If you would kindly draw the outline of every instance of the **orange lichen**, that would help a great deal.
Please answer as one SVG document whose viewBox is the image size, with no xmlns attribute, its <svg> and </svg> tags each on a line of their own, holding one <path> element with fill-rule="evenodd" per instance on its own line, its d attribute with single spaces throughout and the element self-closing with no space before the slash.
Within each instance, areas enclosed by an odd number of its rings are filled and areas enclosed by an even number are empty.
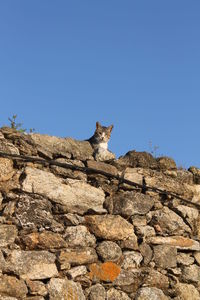
<svg viewBox="0 0 200 300">
<path fill-rule="evenodd" d="M 101 264 L 97 264 L 95 263 L 90 265 L 90 273 L 89 275 L 91 279 L 95 278 L 99 279 L 103 281 L 109 281 L 113 282 L 118 276 L 120 273 L 121 269 L 117 264 L 108 261 L 108 262 L 103 263 Z"/>
</svg>

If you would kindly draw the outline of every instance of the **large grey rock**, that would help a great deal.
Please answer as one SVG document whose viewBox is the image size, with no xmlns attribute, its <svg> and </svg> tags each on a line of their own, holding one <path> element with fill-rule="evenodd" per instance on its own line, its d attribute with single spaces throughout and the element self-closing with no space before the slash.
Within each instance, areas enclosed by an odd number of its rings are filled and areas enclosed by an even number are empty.
<svg viewBox="0 0 200 300">
<path fill-rule="evenodd" d="M 50 278 L 54 276 L 58 276 L 58 273 L 57 268 L 55 262 L 56 258 L 55 255 L 47 251 L 29 251 L 13 250 L 6 261 L 6 272 L 10 272 L 15 274 L 19 276 L 23 279 L 31 279 L 33 280 Z"/>
<path fill-rule="evenodd" d="M 141 215 L 146 215 L 150 210 L 153 206 L 154 202 L 153 198 L 147 195 L 139 193 L 133 192 L 126 192 L 122 193 L 118 193 L 112 197 L 113 207 L 112 213 L 115 214 L 119 214 L 125 217 L 128 217 L 136 214 Z"/>
<path fill-rule="evenodd" d="M 64 236 L 67 243 L 67 246 L 72 248 L 75 247 L 94 247 L 96 243 L 96 239 L 95 236 L 90 233 L 86 226 L 80 225 L 76 226 L 68 226 L 66 229 Z"/>
<path fill-rule="evenodd" d="M 41 196 L 35 194 L 34 197 L 30 195 L 25 194 L 25 195 L 22 194 L 17 204 L 16 213 L 16 217 L 19 222 L 19 225 L 24 229 L 29 229 L 34 231 L 38 229 L 39 230 L 50 229 L 55 232 L 59 232 L 64 230 L 64 229 L 63 225 L 54 220 L 52 213 L 52 206 L 51 202 Z M 34 215 L 33 213 L 34 210 Z"/>
<path fill-rule="evenodd" d="M 15 239 L 17 236 L 18 231 L 17 230 L 16 226 L 12 225 L 6 225 L 2 224 L 1 226 L 0 224 L 0 247 L 5 247 L 13 243 L 14 243 Z"/>
<path fill-rule="evenodd" d="M 173 211 L 171 210 L 167 207 L 163 207 L 163 209 L 159 210 L 156 211 L 152 213 L 153 217 L 152 218 L 151 224 L 155 225 L 159 225 L 159 226 L 161 230 L 164 234 L 177 235 L 183 235 L 186 231 L 186 233 L 190 233 L 191 232 L 191 228 L 187 225 L 185 223 L 181 217 Z"/>
<path fill-rule="evenodd" d="M 104 262 L 105 261 L 115 261 L 119 260 L 122 255 L 122 251 L 120 247 L 119 247 L 117 243 L 110 241 L 103 241 L 97 246 L 96 250 L 98 254 Z"/>
<path fill-rule="evenodd" d="M 134 235 L 133 230 L 133 226 L 127 221 L 120 216 L 106 215 L 92 215 L 88 216 L 85 216 L 86 223 L 88 226 L 90 231 L 94 233 L 95 236 L 101 238 L 111 240 L 123 240 L 130 237 L 130 236 Z"/>
<path fill-rule="evenodd" d="M 144 169 L 140 168 L 128 168 L 130 167 L 126 168 L 123 174 L 125 179 L 132 181 L 141 185 L 143 184 L 143 179 L 145 178 L 146 185 L 155 188 L 157 188 L 163 191 L 167 191 L 172 193 L 179 194 L 179 196 L 186 197 L 184 198 L 190 199 L 194 202 L 198 202 L 199 200 L 199 185 L 194 186 L 194 185 L 185 184 L 170 176 L 165 175 L 163 172 L 159 172 L 155 170 Z M 126 185 L 124 186 L 130 188 L 130 186 Z"/>
<path fill-rule="evenodd" d="M 144 168 L 156 169 L 158 165 L 157 161 L 156 160 L 150 153 L 144 152 L 137 152 L 133 150 L 134 151 L 129 151 L 125 156 L 121 156 L 115 163 L 117 166 L 117 167 L 122 169 L 126 167 L 130 167 L 135 168 L 139 167 Z"/>
<path fill-rule="evenodd" d="M 50 300 L 65 300 L 74 299 L 81 300 L 85 300 L 85 296 L 84 295 L 80 284 L 73 281 L 66 278 L 62 279 L 63 278 L 51 278 L 50 282 L 48 283 L 49 297 Z"/>
<path fill-rule="evenodd" d="M 1 295 L 4 296 L 17 297 L 17 299 L 23 299 L 25 298 L 27 293 L 28 293 L 28 290 L 24 281 L 20 279 L 20 280 L 12 276 L 4 275 L 3 274 L 0 278 L 0 300 L 1 298 L 2 300 Z"/>
<path fill-rule="evenodd" d="M 146 267 L 151 261 L 153 256 L 153 252 L 151 248 L 147 243 L 143 242 L 144 243 L 140 244 L 139 248 L 141 255 L 142 253 L 143 259 L 143 263 Z"/>
<path fill-rule="evenodd" d="M 106 291 L 104 287 L 100 284 L 94 284 L 96 285 L 92 285 L 91 287 L 86 290 L 86 295 L 89 297 L 86 299 L 93 300 L 107 300 L 106 295 Z"/>
<path fill-rule="evenodd" d="M 133 272 L 128 270 L 124 270 L 122 269 L 119 275 L 114 282 L 114 286 L 120 287 L 121 290 L 125 292 L 132 293 L 136 292 L 141 284 L 142 279 L 140 271 L 135 271 Z"/>
<path fill-rule="evenodd" d="M 159 289 L 154 287 L 143 287 L 139 289 L 136 295 L 135 300 L 166 300 L 170 299 Z"/>
<path fill-rule="evenodd" d="M 167 268 L 175 268 L 177 263 L 176 257 L 177 253 L 177 249 L 175 247 L 166 245 L 157 245 L 159 246 L 154 246 L 154 259 L 156 266 L 164 269 Z"/>
<path fill-rule="evenodd" d="M 46 156 L 50 158 L 56 157 L 60 155 L 61 156 L 69 158 L 72 156 L 74 159 L 78 159 L 83 160 L 92 159 L 93 150 L 89 142 L 85 141 L 78 141 L 71 138 L 61 138 L 53 136 L 37 134 L 32 134 L 31 137 L 32 139 L 35 143 L 39 154 Z"/>
<path fill-rule="evenodd" d="M 53 202 L 57 203 L 63 206 L 63 209 L 67 212 L 83 214 L 89 210 L 92 210 L 96 212 L 106 212 L 103 208 L 103 203 L 105 199 L 105 196 L 103 191 L 90 185 L 85 182 L 80 181 L 71 179 L 65 181 L 57 177 L 51 173 L 34 168 L 27 167 L 25 170 L 26 177 L 22 183 L 22 187 L 25 192 L 38 194 L 48 198 Z"/>
</svg>

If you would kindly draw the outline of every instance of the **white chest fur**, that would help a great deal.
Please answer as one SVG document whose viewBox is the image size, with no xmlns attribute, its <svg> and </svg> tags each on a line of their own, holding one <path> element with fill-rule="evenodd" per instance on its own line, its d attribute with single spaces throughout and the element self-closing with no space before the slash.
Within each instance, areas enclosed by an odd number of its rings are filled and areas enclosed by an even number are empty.
<svg viewBox="0 0 200 300">
<path fill-rule="evenodd" d="M 102 150 L 107 150 L 108 148 L 108 143 L 106 142 L 101 142 L 100 144 L 99 142 L 98 148 Z"/>
</svg>

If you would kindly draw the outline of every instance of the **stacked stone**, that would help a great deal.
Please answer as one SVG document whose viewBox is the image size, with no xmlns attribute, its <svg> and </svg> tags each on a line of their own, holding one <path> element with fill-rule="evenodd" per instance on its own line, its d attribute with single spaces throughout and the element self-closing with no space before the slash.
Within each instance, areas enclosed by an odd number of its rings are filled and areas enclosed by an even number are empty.
<svg viewBox="0 0 200 300">
<path fill-rule="evenodd" d="M 79 170 L 72 170 L 46 163 L 42 165 L 38 163 L 19 161 L 15 159 L 0 158 L 0 299 L 5 300 L 27 299 L 34 300 L 88 299 L 93 300 L 129 300 L 165 300 L 169 299 L 182 300 L 200 300 L 200 218 L 199 211 L 195 204 L 200 204 L 200 170 L 194 167 L 187 170 L 177 169 L 175 162 L 171 159 L 164 157 L 154 159 L 151 154 L 131 151 L 124 156 L 112 162 L 98 162 L 93 159 L 93 150 L 88 142 L 37 134 L 26 135 L 9 128 L 1 128 L 0 133 L 0 152 L 33 156 L 70 164 L 81 167 L 89 167 L 115 175 L 119 175 L 140 185 L 144 183 L 149 186 L 161 189 L 191 200 L 191 204 L 165 193 L 161 194 L 151 190 L 138 188 L 99 174 L 88 174 Z"/>
</svg>

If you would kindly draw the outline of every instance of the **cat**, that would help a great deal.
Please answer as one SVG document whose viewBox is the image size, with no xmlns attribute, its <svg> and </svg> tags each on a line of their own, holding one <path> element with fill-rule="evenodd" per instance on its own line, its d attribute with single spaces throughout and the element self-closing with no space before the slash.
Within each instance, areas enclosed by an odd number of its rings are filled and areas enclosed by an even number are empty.
<svg viewBox="0 0 200 300">
<path fill-rule="evenodd" d="M 93 136 L 87 140 L 92 146 L 94 150 L 94 156 L 96 160 L 102 161 L 106 161 L 115 159 L 115 155 L 111 152 L 108 149 L 108 142 L 110 138 L 113 127 L 113 125 L 111 125 L 107 127 L 103 126 L 98 122 L 96 122 L 96 129 Z"/>
</svg>

